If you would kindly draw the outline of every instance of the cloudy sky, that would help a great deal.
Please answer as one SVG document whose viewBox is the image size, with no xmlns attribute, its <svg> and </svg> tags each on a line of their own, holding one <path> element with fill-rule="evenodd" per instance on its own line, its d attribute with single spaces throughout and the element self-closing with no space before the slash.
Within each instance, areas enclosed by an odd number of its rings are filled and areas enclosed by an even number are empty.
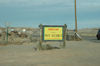
<svg viewBox="0 0 100 66">
<path fill-rule="evenodd" d="M 37 28 L 39 24 L 48 25 L 62 25 L 67 24 L 68 28 L 71 29 L 75 29 L 75 22 L 74 5 L 74 0 L 0 0 L 0 27 L 5 27 L 5 22 L 11 22 L 11 27 L 28 27 Z M 100 27 L 100 0 L 77 0 L 77 21 L 78 29 L 85 28 L 87 28 Z"/>
</svg>

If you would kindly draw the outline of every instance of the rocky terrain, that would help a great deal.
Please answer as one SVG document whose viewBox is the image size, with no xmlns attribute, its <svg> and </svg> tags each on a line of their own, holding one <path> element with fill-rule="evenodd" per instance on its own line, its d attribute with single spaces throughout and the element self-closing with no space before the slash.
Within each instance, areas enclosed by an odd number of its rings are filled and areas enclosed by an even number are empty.
<svg viewBox="0 0 100 66">
<path fill-rule="evenodd" d="M 25 44 L 33 42 L 37 42 L 39 40 L 39 36 L 40 32 L 39 28 L 35 28 L 25 27 L 10 27 L 8 30 L 8 41 L 6 44 L 7 38 L 7 28 L 1 27 L 0 28 L 0 44 L 6 45 L 7 44 L 18 44 L 16 45 L 21 44 Z M 97 32 L 99 29 L 100 28 L 86 28 L 82 29 L 78 29 L 78 34 L 81 36 L 85 35 L 86 36 L 96 36 Z M 68 35 L 72 35 L 71 39 L 73 39 L 73 37 L 75 33 L 75 31 L 69 29 L 65 29 L 67 30 L 66 33 Z M 32 36 L 35 35 L 37 36 Z M 12 31 L 13 29 L 13 33 Z M 24 30 L 26 31 L 23 31 Z"/>
<path fill-rule="evenodd" d="M 26 30 L 26 34 L 33 35 L 39 35 L 40 31 L 39 33 L 39 28 L 35 28 L 25 27 L 13 27 L 9 28 L 9 32 L 8 30 L 9 34 L 11 31 L 11 29 L 15 29 L 14 30 L 19 32 L 23 32 L 23 28 L 24 29 Z M 99 27 L 97 28 L 88 28 L 78 29 L 78 34 L 85 35 L 96 35 L 98 30 L 100 29 Z M 0 27 L 0 33 L 8 31 L 7 30 L 7 28 L 1 27 Z M 69 31 L 69 33 L 72 32 L 74 31 Z M 69 28 L 68 30 L 70 30 Z M 72 29 L 71 28 L 71 30 L 72 30 Z M 67 32 L 66 31 L 66 33 L 67 33 Z"/>
</svg>

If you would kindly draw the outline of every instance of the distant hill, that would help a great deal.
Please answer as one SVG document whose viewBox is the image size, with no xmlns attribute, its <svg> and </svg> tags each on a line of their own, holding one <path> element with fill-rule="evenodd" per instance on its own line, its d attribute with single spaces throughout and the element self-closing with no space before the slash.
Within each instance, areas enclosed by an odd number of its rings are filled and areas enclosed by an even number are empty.
<svg viewBox="0 0 100 66">
<path fill-rule="evenodd" d="M 78 32 L 80 35 L 85 35 L 92 36 L 96 36 L 97 33 L 100 28 L 82 28 L 84 29 L 79 29 Z"/>
<path fill-rule="evenodd" d="M 25 27 L 11 27 L 10 29 L 9 27 L 9 32 L 11 32 L 11 28 L 12 29 L 16 31 L 23 32 L 23 28 L 24 29 L 26 30 L 26 34 L 35 35 L 39 35 L 40 33 L 40 32 L 39 28 L 35 28 Z M 78 29 L 78 34 L 83 35 L 87 35 L 94 36 L 98 33 L 97 32 L 100 28 L 84 28 L 82 29 Z M 1 27 L 0 28 L 0 33 L 8 31 L 7 30 L 7 28 Z M 72 32 L 74 31 L 69 31 L 69 33 Z"/>
</svg>

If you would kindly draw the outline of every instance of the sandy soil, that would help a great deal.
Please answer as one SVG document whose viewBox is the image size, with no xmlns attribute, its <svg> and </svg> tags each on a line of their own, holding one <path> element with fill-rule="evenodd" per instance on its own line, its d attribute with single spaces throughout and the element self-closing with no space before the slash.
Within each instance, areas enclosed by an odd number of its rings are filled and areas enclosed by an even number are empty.
<svg viewBox="0 0 100 66">
<path fill-rule="evenodd" d="M 100 43 L 96 43 L 87 41 L 66 41 L 66 47 L 65 49 L 61 49 L 47 50 L 37 51 L 35 50 L 36 46 L 36 44 L 32 44 L 18 45 L 1 46 L 0 47 L 0 66 L 100 66 Z M 60 44 L 57 42 L 50 42 L 52 43 L 47 43 L 45 44 L 50 44 L 54 47 L 59 47 Z"/>
</svg>

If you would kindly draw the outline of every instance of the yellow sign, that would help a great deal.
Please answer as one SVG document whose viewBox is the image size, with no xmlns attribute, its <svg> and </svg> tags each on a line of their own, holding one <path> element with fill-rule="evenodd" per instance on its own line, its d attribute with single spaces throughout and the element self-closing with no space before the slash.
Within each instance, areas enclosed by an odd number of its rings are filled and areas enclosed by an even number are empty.
<svg viewBox="0 0 100 66">
<path fill-rule="evenodd" d="M 63 40 L 63 27 L 44 27 L 44 40 Z"/>
</svg>

